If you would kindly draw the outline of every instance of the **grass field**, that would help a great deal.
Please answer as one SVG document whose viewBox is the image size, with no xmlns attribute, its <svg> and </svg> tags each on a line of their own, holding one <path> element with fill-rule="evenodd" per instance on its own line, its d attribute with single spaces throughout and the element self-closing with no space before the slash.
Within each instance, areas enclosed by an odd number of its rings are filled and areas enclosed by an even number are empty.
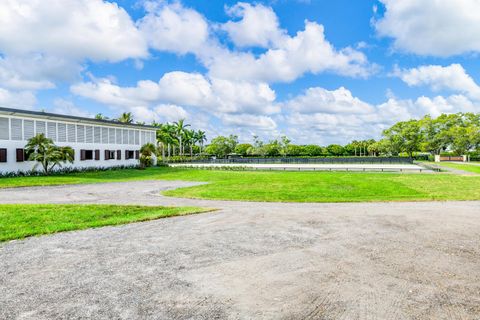
<svg viewBox="0 0 480 320">
<path fill-rule="evenodd" d="M 480 164 L 475 165 L 469 164 L 465 164 L 451 163 L 443 162 L 439 165 L 442 166 L 448 167 L 450 168 L 457 169 L 469 172 L 480 174 Z"/>
<path fill-rule="evenodd" d="M 134 169 L 113 171 L 82 173 L 65 176 L 12 178 L 0 179 L 0 186 L 3 187 L 83 183 L 141 180 L 179 180 L 208 182 L 210 184 L 168 191 L 164 193 L 170 196 L 225 200 L 271 201 L 294 202 L 344 202 L 377 201 L 464 200 L 480 200 L 480 176 L 459 176 L 451 174 L 417 174 L 371 173 L 320 172 L 268 172 L 218 171 L 187 169 L 159 168 L 152 168 L 143 171 Z"/>
<path fill-rule="evenodd" d="M 10 240 L 24 238 L 30 236 L 97 227 L 123 224 L 133 222 L 144 221 L 174 216 L 198 213 L 208 211 L 208 209 L 204 209 L 191 207 L 180 207 L 176 208 L 164 207 L 126 206 L 104 205 L 0 205 L 0 242 Z"/>
</svg>

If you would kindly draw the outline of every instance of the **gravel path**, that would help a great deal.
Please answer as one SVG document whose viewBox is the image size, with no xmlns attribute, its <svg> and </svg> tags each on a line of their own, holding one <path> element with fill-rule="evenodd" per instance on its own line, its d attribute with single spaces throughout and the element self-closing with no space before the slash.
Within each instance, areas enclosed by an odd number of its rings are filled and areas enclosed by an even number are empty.
<svg viewBox="0 0 480 320">
<path fill-rule="evenodd" d="M 158 205 L 196 205 L 220 208 L 217 212 L 119 226 L 56 234 L 0 244 L 0 319 L 431 319 L 478 319 L 480 314 L 480 202 L 357 203 L 353 204 L 295 204 L 212 201 L 165 198 L 158 191 L 193 184 L 173 181 L 151 181 L 70 186 L 0 190 L 0 203 L 134 203 Z"/>
</svg>

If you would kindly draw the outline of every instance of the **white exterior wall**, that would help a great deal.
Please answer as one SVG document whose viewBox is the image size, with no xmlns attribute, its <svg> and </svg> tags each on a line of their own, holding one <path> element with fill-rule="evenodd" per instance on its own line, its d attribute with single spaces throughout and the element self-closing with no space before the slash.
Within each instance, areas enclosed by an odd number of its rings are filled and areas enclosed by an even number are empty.
<svg viewBox="0 0 480 320">
<path fill-rule="evenodd" d="M 134 151 L 139 150 L 142 145 L 149 142 L 155 143 L 155 129 L 146 127 L 139 127 L 112 123 L 111 124 L 80 122 L 74 120 L 70 121 L 68 120 L 46 119 L 32 115 L 24 116 L 12 116 L 0 114 L 0 121 L 3 119 L 8 119 L 8 139 L 4 139 L 0 131 L 0 149 L 7 148 L 7 163 L 0 162 L 0 173 L 23 171 L 28 171 L 32 170 L 36 162 L 27 161 L 21 162 L 17 162 L 16 155 L 16 149 L 24 149 L 28 139 L 25 130 L 25 120 L 34 121 L 34 135 L 41 132 L 43 127 L 41 124 L 45 122 L 46 136 L 52 139 L 57 146 L 69 146 L 73 148 L 75 152 L 75 160 L 73 164 L 67 163 L 62 165 L 62 167 L 75 167 L 79 168 L 96 167 L 109 167 L 135 165 L 139 163 L 139 159 L 132 159 L 126 160 L 125 150 L 129 150 Z M 75 125 L 76 141 L 83 141 L 84 142 L 64 142 L 59 141 L 59 128 L 58 124 Z M 81 161 L 81 149 L 88 150 L 93 150 L 93 157 L 95 158 L 95 150 L 100 150 L 100 160 L 87 160 Z M 101 129 L 115 129 L 115 136 L 109 136 L 110 130 L 107 130 L 107 138 L 113 138 L 112 142 L 108 139 L 106 144 L 103 135 L 106 131 Z M 115 159 L 105 160 L 105 150 L 110 150 L 115 151 Z M 92 136 L 87 138 L 87 133 L 84 127 L 92 127 Z M 100 137 L 96 136 L 94 127 L 100 128 Z M 19 136 L 18 129 L 19 120 L 21 120 L 22 130 Z M 117 160 L 117 150 L 121 150 L 121 160 Z M 51 124 L 49 132 L 48 122 L 56 124 L 55 131 Z M 81 131 L 83 125 L 84 139 L 78 136 Z M 125 144 L 123 140 L 125 136 L 128 140 Z M 116 136 L 117 130 L 122 138 Z M 68 130 L 67 128 L 66 137 L 68 141 Z M 12 131 L 12 123 L 16 129 Z M 129 130 L 125 135 L 125 130 Z M 37 120 L 39 125 L 37 129 Z M 88 138 L 90 142 L 86 142 Z"/>
</svg>

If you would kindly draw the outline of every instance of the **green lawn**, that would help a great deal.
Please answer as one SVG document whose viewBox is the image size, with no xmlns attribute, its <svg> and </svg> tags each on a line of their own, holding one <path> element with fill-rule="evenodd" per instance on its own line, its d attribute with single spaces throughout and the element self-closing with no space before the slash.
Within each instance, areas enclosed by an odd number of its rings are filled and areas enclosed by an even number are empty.
<svg viewBox="0 0 480 320">
<path fill-rule="evenodd" d="M 448 167 L 450 168 L 457 169 L 469 172 L 480 174 L 480 165 L 465 164 L 451 163 L 443 162 L 439 165 L 442 166 Z"/>
<path fill-rule="evenodd" d="M 447 174 L 402 174 L 380 173 L 308 172 L 240 172 L 206 171 L 191 170 L 176 173 L 177 179 L 203 181 L 208 181 L 212 183 L 205 185 L 178 189 L 164 192 L 165 195 L 172 196 L 195 198 L 234 200 L 297 202 L 337 202 L 431 200 L 480 200 L 480 177 L 468 176 L 459 176 Z"/>
<path fill-rule="evenodd" d="M 209 211 L 209 209 L 205 209 L 190 207 L 180 207 L 176 208 L 170 207 L 123 206 L 109 205 L 0 205 L 0 242 L 10 240 L 24 238 L 30 236 L 97 227 L 109 225 L 118 225 L 133 222 L 144 221 L 174 216 L 198 213 Z"/>
<path fill-rule="evenodd" d="M 139 180 L 181 180 L 210 182 L 206 185 L 165 191 L 165 195 L 183 197 L 213 199 L 263 201 L 322 202 L 390 201 L 425 200 L 480 200 L 480 176 L 459 176 L 451 174 L 412 174 L 378 173 L 312 172 L 282 172 L 216 171 L 192 169 L 158 168 L 151 168 L 143 171 L 134 169 L 89 173 L 85 173 L 62 176 L 0 179 L 0 187 L 62 184 L 73 183 L 86 183 Z"/>
</svg>

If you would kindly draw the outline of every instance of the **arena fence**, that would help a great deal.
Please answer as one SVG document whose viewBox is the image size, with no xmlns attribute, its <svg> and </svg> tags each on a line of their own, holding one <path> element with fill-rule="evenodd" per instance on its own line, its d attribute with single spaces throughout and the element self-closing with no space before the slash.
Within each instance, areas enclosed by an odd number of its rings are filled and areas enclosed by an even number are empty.
<svg viewBox="0 0 480 320">
<path fill-rule="evenodd" d="M 413 164 L 413 158 L 401 157 L 334 157 L 312 158 L 295 158 L 285 157 L 283 158 L 241 158 L 219 159 L 205 159 L 186 161 L 192 163 L 228 164 Z"/>
</svg>

